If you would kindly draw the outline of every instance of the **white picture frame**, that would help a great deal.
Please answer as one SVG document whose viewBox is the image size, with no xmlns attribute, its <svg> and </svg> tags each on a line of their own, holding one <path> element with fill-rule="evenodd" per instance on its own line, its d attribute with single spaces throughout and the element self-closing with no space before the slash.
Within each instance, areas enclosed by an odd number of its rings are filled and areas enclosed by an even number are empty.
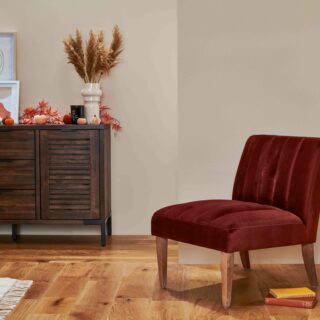
<svg viewBox="0 0 320 320">
<path fill-rule="evenodd" d="M 16 32 L 0 32 L 0 81 L 12 81 L 17 79 L 16 57 L 17 47 L 16 42 L 17 37 Z"/>
<path fill-rule="evenodd" d="M 15 124 L 19 124 L 19 100 L 20 82 L 18 81 L 0 81 L 0 117 L 2 117 L 9 112 L 11 117 L 14 119 Z"/>
</svg>

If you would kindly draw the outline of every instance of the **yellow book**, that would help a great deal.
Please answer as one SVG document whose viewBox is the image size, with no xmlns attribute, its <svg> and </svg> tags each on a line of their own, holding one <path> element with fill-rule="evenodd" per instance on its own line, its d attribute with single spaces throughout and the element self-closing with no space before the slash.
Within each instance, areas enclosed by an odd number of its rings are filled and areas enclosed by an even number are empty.
<svg viewBox="0 0 320 320">
<path fill-rule="evenodd" d="M 276 298 L 296 298 L 311 297 L 315 297 L 316 295 L 316 293 L 308 288 L 306 287 L 301 287 L 299 288 L 279 288 L 271 289 L 269 290 L 270 294 Z"/>
</svg>

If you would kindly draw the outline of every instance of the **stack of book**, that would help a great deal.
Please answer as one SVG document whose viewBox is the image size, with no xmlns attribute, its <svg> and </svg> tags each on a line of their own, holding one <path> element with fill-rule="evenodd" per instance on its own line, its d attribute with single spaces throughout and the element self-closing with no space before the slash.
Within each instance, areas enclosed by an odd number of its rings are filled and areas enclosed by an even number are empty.
<svg viewBox="0 0 320 320">
<path fill-rule="evenodd" d="M 314 308 L 317 302 L 316 293 L 308 288 L 304 287 L 299 288 L 284 288 L 270 289 L 268 294 L 265 298 L 265 304 L 270 305 L 287 306 L 291 307 L 310 308 Z"/>
</svg>

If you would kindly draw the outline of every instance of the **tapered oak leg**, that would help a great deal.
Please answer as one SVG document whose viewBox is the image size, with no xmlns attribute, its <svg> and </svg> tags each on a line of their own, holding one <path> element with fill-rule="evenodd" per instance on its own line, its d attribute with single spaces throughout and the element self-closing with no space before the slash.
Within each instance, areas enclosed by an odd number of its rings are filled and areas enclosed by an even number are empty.
<svg viewBox="0 0 320 320">
<path fill-rule="evenodd" d="M 250 269 L 250 263 L 249 252 L 247 251 L 241 251 L 240 253 L 241 263 L 242 261 L 243 268 L 248 269 Z"/>
<path fill-rule="evenodd" d="M 222 252 L 221 255 L 221 266 L 222 290 L 222 304 L 225 309 L 229 308 L 231 304 L 232 288 L 232 278 L 233 274 L 234 258 L 234 254 L 232 253 L 228 253 Z"/>
<path fill-rule="evenodd" d="M 167 283 L 167 254 L 168 240 L 160 237 L 156 237 L 156 242 L 157 256 L 158 266 L 159 280 L 161 288 L 165 288 Z"/>
<path fill-rule="evenodd" d="M 305 268 L 308 276 L 309 282 L 312 288 L 317 288 L 318 286 L 317 274 L 316 271 L 314 259 L 314 247 L 313 242 L 312 244 L 308 244 L 302 245 L 302 252 Z"/>
</svg>

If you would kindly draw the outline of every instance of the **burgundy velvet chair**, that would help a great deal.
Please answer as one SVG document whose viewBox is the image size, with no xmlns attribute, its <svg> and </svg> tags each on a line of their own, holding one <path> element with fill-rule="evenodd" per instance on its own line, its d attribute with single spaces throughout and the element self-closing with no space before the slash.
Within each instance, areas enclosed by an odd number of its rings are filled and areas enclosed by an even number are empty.
<svg viewBox="0 0 320 320">
<path fill-rule="evenodd" d="M 239 252 L 244 268 L 250 268 L 249 250 L 302 244 L 303 259 L 311 287 L 315 288 L 318 284 L 314 260 L 313 244 L 316 240 L 318 222 L 320 206 L 320 138 L 288 137 L 284 136 L 256 135 L 249 138 L 246 143 L 237 172 L 234 184 L 232 200 L 207 200 L 190 202 L 166 207 L 153 214 L 152 221 L 152 234 L 156 236 L 159 277 L 161 287 L 166 288 L 167 270 L 167 239 L 172 239 L 178 241 L 221 251 L 222 301 L 222 305 L 226 308 L 231 306 L 232 278 L 234 259 L 234 252 Z"/>
</svg>

